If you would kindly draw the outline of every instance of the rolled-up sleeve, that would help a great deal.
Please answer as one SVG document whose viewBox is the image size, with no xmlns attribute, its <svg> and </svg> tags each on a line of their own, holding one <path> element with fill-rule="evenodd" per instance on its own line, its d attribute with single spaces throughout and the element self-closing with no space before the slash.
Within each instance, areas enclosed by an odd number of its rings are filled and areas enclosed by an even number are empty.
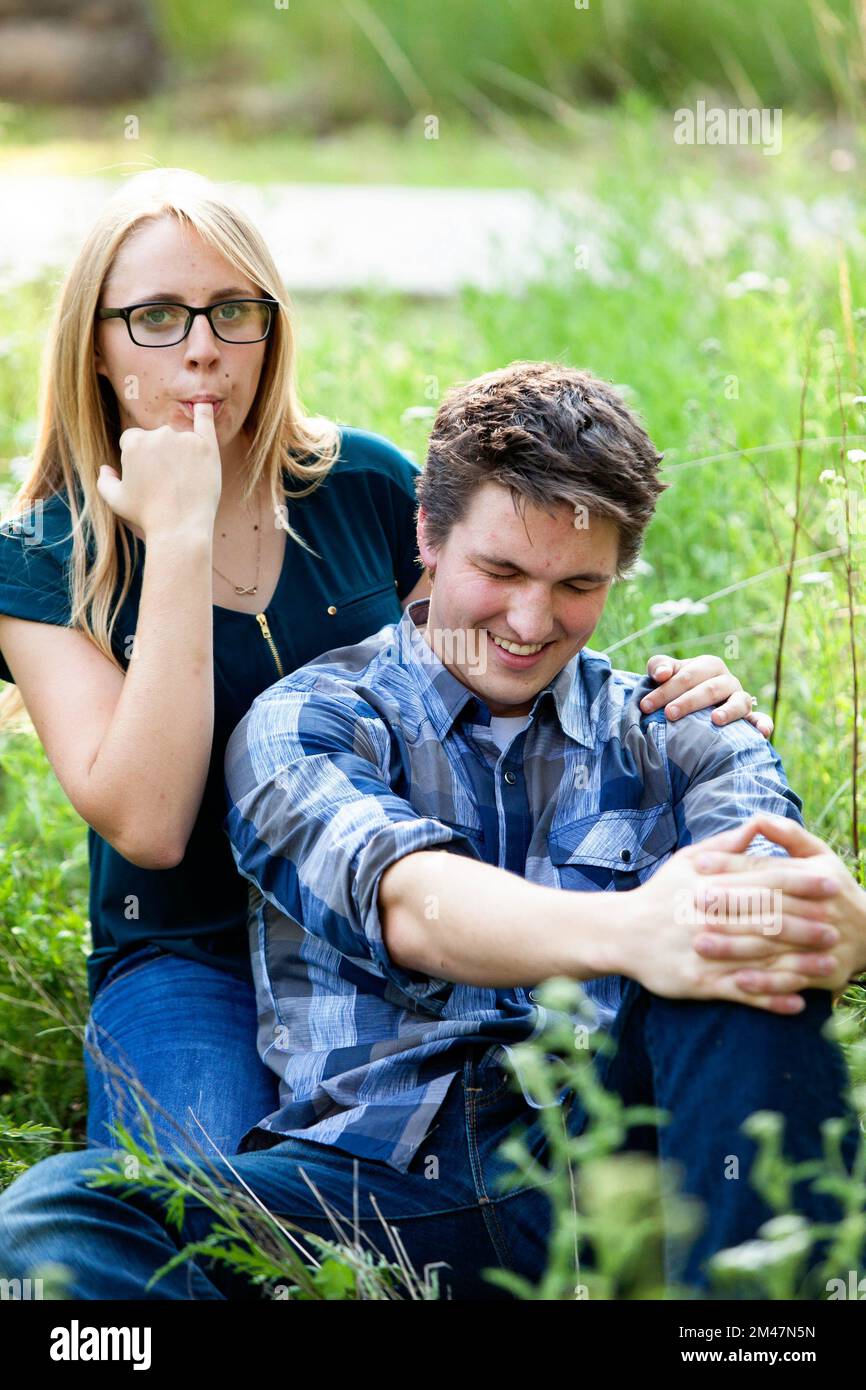
<svg viewBox="0 0 866 1390">
<path fill-rule="evenodd" d="M 406 855 L 421 850 L 441 849 L 477 858 L 472 842 L 449 826 L 417 812 L 408 798 L 390 786 L 391 736 L 384 722 L 363 698 L 329 677 L 294 674 L 260 695 L 230 738 L 224 763 L 229 811 L 224 824 L 238 869 L 275 908 L 363 968 L 373 971 L 416 999 L 439 992 L 450 983 L 395 965 L 387 951 L 378 910 L 378 886 L 385 869 Z"/>
<path fill-rule="evenodd" d="M 737 826 L 759 812 L 790 818 L 803 826 L 802 799 L 789 787 L 781 758 L 771 744 L 748 722 L 740 721 L 721 727 L 712 724 L 709 710 L 703 710 L 665 727 L 667 761 L 671 778 L 671 790 L 680 848 Z M 754 837 L 745 852 L 764 855 L 787 855 L 787 850 L 761 835 Z"/>
</svg>

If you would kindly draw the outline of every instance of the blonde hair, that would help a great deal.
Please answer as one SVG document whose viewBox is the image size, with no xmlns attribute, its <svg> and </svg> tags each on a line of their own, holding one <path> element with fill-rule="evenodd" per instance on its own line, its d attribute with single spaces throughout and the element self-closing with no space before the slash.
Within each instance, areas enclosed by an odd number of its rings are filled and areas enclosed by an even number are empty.
<svg viewBox="0 0 866 1390">
<path fill-rule="evenodd" d="M 2 522 L 20 516 L 35 499 L 46 499 L 65 489 L 70 506 L 73 542 L 70 572 L 71 626 L 85 632 L 111 662 L 122 669 L 112 650 L 111 637 L 117 614 L 128 592 L 139 554 L 138 540 L 128 532 L 95 488 L 101 464 L 118 465 L 119 412 L 111 387 L 96 372 L 94 362 L 95 317 L 101 291 L 122 245 L 142 223 L 169 216 L 193 230 L 278 303 L 256 393 L 245 424 L 250 434 L 249 475 L 243 496 L 249 499 L 263 475 L 268 479 L 272 504 L 285 518 L 285 498 L 307 496 L 325 479 L 339 453 L 339 427 L 320 416 L 305 416 L 298 396 L 295 373 L 295 339 L 290 304 L 271 254 L 254 224 L 207 179 L 183 169 L 155 169 L 135 175 L 107 202 L 66 276 L 54 310 L 42 364 L 38 434 L 31 467 Z M 11 723 L 24 709 L 14 686 L 0 696 L 0 728 Z M 282 467 L 307 487 L 287 495 L 282 481 Z M 123 587 L 112 609 L 112 597 L 121 578 Z M 117 536 L 121 540 L 122 576 L 117 553 Z M 283 520 L 291 538 L 306 544 Z"/>
</svg>

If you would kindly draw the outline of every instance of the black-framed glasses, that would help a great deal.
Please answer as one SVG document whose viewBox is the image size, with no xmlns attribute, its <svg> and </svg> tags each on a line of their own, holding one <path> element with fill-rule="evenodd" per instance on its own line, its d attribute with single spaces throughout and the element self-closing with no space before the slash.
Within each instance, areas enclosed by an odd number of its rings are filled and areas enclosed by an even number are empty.
<svg viewBox="0 0 866 1390">
<path fill-rule="evenodd" d="M 206 316 L 215 335 L 221 340 L 232 343 L 253 343 L 266 339 L 272 326 L 278 301 L 272 298 L 247 298 L 222 301 L 206 307 L 195 307 L 179 303 L 145 302 L 121 308 L 102 308 L 97 310 L 97 319 L 123 318 L 130 337 L 136 345 L 147 347 L 164 347 L 178 344 L 188 335 L 195 317 L 201 314 Z"/>
</svg>

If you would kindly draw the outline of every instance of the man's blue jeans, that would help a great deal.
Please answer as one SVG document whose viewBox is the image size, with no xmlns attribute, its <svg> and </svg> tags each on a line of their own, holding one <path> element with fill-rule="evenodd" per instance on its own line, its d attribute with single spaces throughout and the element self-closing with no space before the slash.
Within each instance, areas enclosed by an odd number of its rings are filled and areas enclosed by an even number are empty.
<svg viewBox="0 0 866 1390">
<path fill-rule="evenodd" d="M 797 1016 L 781 1017 L 745 1005 L 663 999 L 628 980 L 613 1031 L 617 1055 L 595 1059 L 600 1079 L 630 1104 L 650 1102 L 672 1112 L 670 1125 L 634 1135 L 633 1142 L 643 1149 L 657 1133 L 659 1155 L 682 1165 L 682 1190 L 703 1200 L 707 1223 L 683 1264 L 681 1247 L 668 1247 L 668 1276 L 704 1291 L 710 1283 L 702 1265 L 710 1253 L 748 1240 L 771 1214 L 747 1181 L 755 1144 L 739 1132 L 741 1121 L 758 1108 L 779 1111 L 785 1118 L 785 1152 L 798 1162 L 821 1155 L 820 1122 L 834 1115 L 851 1120 L 843 1152 L 850 1171 L 858 1141 L 857 1119 L 846 1103 L 847 1068 L 838 1047 L 821 1034 L 832 1007 L 829 991 L 806 990 L 807 1007 Z M 353 1224 L 353 1177 L 357 1168 L 358 1227 L 389 1260 L 394 1253 L 370 1197 L 388 1223 L 396 1227 L 415 1271 L 440 1261 L 441 1296 L 466 1300 L 511 1297 L 483 1279 L 484 1268 L 505 1266 L 536 1282 L 544 1270 L 551 1211 L 546 1193 L 527 1183 L 501 1194 L 496 1178 L 509 1168 L 496 1149 L 518 1123 L 534 1155 L 544 1161 L 544 1141 L 537 1112 L 528 1107 L 502 1067 L 500 1048 L 465 1047 L 461 1069 L 434 1124 L 406 1174 L 313 1142 L 296 1138 L 231 1159 L 237 1174 L 271 1211 L 309 1231 L 331 1238 L 334 1230 L 301 1172 L 301 1167 L 351 1232 Z M 22 1176 L 0 1198 L 0 1274 L 22 1278 L 40 1262 L 60 1262 L 73 1271 L 69 1297 L 92 1299 L 258 1299 L 262 1293 L 239 1276 L 201 1257 L 167 1275 L 145 1294 L 149 1276 L 185 1243 L 203 1238 L 211 1225 L 208 1210 L 188 1201 L 181 1233 L 167 1226 L 158 1203 L 143 1193 L 122 1198 L 115 1189 L 89 1189 L 82 1171 L 98 1162 L 99 1149 L 47 1158 Z M 841 1215 L 834 1200 L 799 1184 L 797 1209 L 813 1221 L 834 1221 Z M 581 1132 L 587 1116 L 567 1097 L 562 1114 L 571 1133 Z M 730 1178 L 730 1156 L 738 1156 L 740 1178 Z M 223 1168 L 227 1186 L 238 1182 Z"/>
</svg>

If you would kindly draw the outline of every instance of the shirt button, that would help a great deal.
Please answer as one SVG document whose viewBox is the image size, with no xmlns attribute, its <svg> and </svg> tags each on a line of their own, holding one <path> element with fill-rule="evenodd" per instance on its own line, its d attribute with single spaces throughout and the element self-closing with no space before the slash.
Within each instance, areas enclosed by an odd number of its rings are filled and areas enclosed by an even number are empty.
<svg viewBox="0 0 866 1390">
<path fill-rule="evenodd" d="M 505 782 L 509 785 L 514 785 L 516 781 L 516 775 L 511 771 L 506 771 L 504 774 L 504 778 Z"/>
<path fill-rule="evenodd" d="M 630 850 L 626 849 L 622 849 L 620 853 L 620 857 L 623 862 L 629 862 L 631 858 L 631 854 Z"/>
<path fill-rule="evenodd" d="M 332 616 L 337 613 L 337 608 L 331 604 L 327 609 L 327 613 Z"/>
</svg>

